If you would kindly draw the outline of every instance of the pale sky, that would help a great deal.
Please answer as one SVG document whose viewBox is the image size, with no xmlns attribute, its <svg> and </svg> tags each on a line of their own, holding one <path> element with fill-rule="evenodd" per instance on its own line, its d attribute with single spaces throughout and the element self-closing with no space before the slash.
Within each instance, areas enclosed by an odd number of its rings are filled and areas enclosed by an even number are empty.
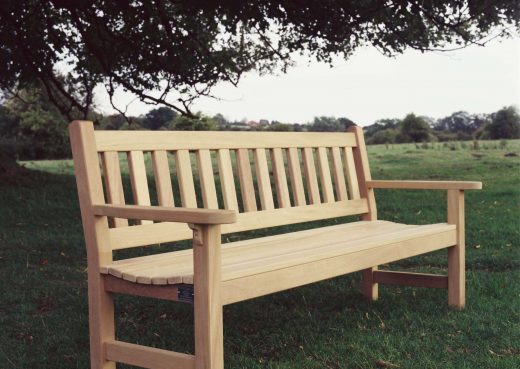
<svg viewBox="0 0 520 369">
<path fill-rule="evenodd" d="M 225 83 L 218 85 L 212 92 L 222 100 L 201 98 L 193 106 L 193 111 L 200 111 L 208 115 L 222 113 L 228 120 L 257 120 L 261 119 L 276 120 L 287 123 L 303 123 L 311 121 L 313 117 L 323 115 L 349 118 L 361 125 L 368 125 L 381 118 L 401 118 L 411 112 L 436 118 L 446 116 L 456 111 L 464 110 L 473 113 L 491 113 L 507 105 L 520 105 L 520 38 L 492 41 L 484 47 L 472 46 L 458 51 L 422 53 L 410 50 L 394 58 L 385 57 L 372 48 L 359 49 L 349 60 L 336 60 L 332 68 L 326 64 L 301 60 L 285 74 L 260 76 L 255 73 L 246 74 L 237 88 Z M 134 100 L 128 108 L 128 114 L 137 115 L 145 113 L 153 107 Z M 97 102 L 102 111 L 108 113 L 112 112 L 107 96 L 99 88 Z M 119 90 L 114 101 L 123 107 L 135 98 Z"/>
</svg>

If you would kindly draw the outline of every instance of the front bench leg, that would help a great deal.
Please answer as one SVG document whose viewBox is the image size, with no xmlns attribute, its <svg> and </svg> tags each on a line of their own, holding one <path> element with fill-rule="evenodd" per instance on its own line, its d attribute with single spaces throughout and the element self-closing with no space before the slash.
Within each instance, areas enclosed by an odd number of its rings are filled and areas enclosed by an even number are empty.
<svg viewBox="0 0 520 369">
<path fill-rule="evenodd" d="M 220 225 L 189 225 L 193 230 L 194 280 L 194 315 L 195 337 L 195 369 L 224 369 L 223 350 L 223 323 L 221 293 L 221 238 Z"/>
<path fill-rule="evenodd" d="M 457 245 L 448 248 L 448 304 L 457 309 L 463 309 L 465 306 L 465 236 L 464 207 L 464 190 L 448 190 L 448 223 L 457 225 Z"/>
</svg>

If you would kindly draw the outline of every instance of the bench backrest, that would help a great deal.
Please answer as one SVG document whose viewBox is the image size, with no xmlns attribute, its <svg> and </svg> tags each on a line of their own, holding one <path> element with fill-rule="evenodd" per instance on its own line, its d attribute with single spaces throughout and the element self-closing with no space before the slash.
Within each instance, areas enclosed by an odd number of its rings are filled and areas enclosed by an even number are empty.
<svg viewBox="0 0 520 369">
<path fill-rule="evenodd" d="M 70 131 L 78 181 L 92 182 L 86 192 L 102 188 L 103 195 L 89 196 L 82 208 L 95 203 L 153 205 L 194 208 L 233 209 L 239 212 L 237 223 L 222 226 L 222 234 L 351 215 L 375 213 L 375 204 L 364 184 L 370 177 L 362 131 L 360 127 L 353 127 L 347 132 L 335 133 L 285 132 L 197 132 L 173 131 L 95 131 L 91 122 L 72 122 Z M 113 219 L 108 233 L 112 250 L 187 239 L 193 235 L 186 224 L 160 223 L 139 220 L 136 225 L 130 225 L 126 219 Z M 125 198 L 120 157 L 126 157 L 133 198 Z M 151 196 L 150 185 L 155 182 L 156 196 Z"/>
</svg>

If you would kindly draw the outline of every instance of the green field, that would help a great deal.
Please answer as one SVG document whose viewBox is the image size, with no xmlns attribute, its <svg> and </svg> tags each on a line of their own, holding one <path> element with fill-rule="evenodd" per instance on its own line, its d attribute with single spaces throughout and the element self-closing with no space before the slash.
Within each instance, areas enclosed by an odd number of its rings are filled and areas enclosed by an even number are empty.
<svg viewBox="0 0 520 369">
<path fill-rule="evenodd" d="M 470 143 L 435 144 L 426 148 L 409 144 L 369 147 L 372 176 L 377 179 L 483 180 L 483 191 L 468 191 L 466 196 L 467 272 L 467 309 L 461 312 L 448 309 L 446 291 L 425 289 L 381 286 L 379 302 L 365 302 L 359 291 L 359 274 L 354 274 L 229 306 L 224 308 L 226 368 L 451 368 L 455 369 L 520 368 L 520 155 L 520 141 L 480 143 L 478 150 Z M 31 171 L 23 178 L 0 181 L 0 368 L 88 368 L 88 339 L 86 257 L 71 161 L 42 161 L 23 163 Z M 117 297 L 118 337 L 123 340 L 189 353 L 193 352 L 193 313 L 190 305 L 129 297 Z M 417 224 L 446 221 L 445 193 L 441 191 L 411 191 L 380 190 L 376 193 L 380 219 Z M 444 273 L 447 265 L 446 250 L 389 265 L 392 269 Z M 243 235 L 224 236 L 224 240 L 268 234 L 271 230 Z M 300 225 L 273 230 L 279 232 L 310 226 Z"/>
</svg>

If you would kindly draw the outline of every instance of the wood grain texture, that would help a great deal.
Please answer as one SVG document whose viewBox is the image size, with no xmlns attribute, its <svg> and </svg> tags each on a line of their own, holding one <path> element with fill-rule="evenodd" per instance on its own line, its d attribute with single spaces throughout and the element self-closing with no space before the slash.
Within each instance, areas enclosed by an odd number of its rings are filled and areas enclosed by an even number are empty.
<svg viewBox="0 0 520 369">
<path fill-rule="evenodd" d="M 344 169 L 341 157 L 341 152 L 339 147 L 333 147 L 331 150 L 332 163 L 333 167 L 333 176 L 336 193 L 337 199 L 341 201 L 348 200 L 348 197 L 346 183 L 344 172 Z"/>
<path fill-rule="evenodd" d="M 417 180 L 409 181 L 387 180 L 370 180 L 366 182 L 369 188 L 394 189 L 415 189 L 448 190 L 473 190 L 482 189 L 482 182 L 472 181 L 421 181 Z"/>
<path fill-rule="evenodd" d="M 347 179 L 349 194 L 349 199 L 356 199 L 360 198 L 360 192 L 359 185 L 357 177 L 356 165 L 354 161 L 353 150 L 350 146 L 343 149 L 345 168 L 345 174 Z"/>
<path fill-rule="evenodd" d="M 194 184 L 192 166 L 190 155 L 188 150 L 179 150 L 175 152 L 176 162 L 176 167 L 182 206 L 188 208 L 197 208 L 197 202 Z"/>
<path fill-rule="evenodd" d="M 269 210 L 274 209 L 274 204 L 272 191 L 267 160 L 266 152 L 264 148 L 254 149 L 254 154 L 256 173 L 256 177 L 258 186 L 259 194 L 262 210 Z"/>
<path fill-rule="evenodd" d="M 447 196 L 447 202 L 448 212 L 447 216 L 449 224 L 455 224 L 457 228 L 457 237 L 455 246 L 448 248 L 448 304 L 457 309 L 463 309 L 465 306 L 465 218 L 464 190 L 449 189 Z"/>
<path fill-rule="evenodd" d="M 327 149 L 324 147 L 320 147 L 317 149 L 318 163 L 319 174 L 323 196 L 323 202 L 331 202 L 335 201 L 330 169 L 327 152 Z"/>
<path fill-rule="evenodd" d="M 210 149 L 210 150 L 223 149 L 288 148 L 293 147 L 297 148 L 308 147 L 333 146 L 356 146 L 356 141 L 353 133 L 337 132 L 228 132 L 207 131 L 203 132 L 163 131 L 95 131 L 95 141 L 98 151 L 145 151 L 164 150 L 168 151 Z"/>
<path fill-rule="evenodd" d="M 237 165 L 240 184 L 242 199 L 243 206 L 245 212 L 256 211 L 257 209 L 256 199 L 255 195 L 255 191 L 249 157 L 249 150 L 245 149 L 238 149 L 236 153 L 237 161 Z"/>
<path fill-rule="evenodd" d="M 224 203 L 226 209 L 234 210 L 238 211 L 238 204 L 235 184 L 230 153 L 228 149 L 220 149 L 217 153 L 217 158 L 219 170 L 220 178 L 220 182 L 223 195 Z"/>
<path fill-rule="evenodd" d="M 312 204 L 319 204 L 321 201 L 318 182 L 316 173 L 316 169 L 314 159 L 314 153 L 312 148 L 303 148 L 303 158 L 307 190 L 309 198 L 309 202 Z"/>
<path fill-rule="evenodd" d="M 120 166 L 119 157 L 117 152 L 106 152 L 102 154 L 103 173 L 105 181 L 105 185 L 108 203 L 113 204 L 125 204 L 125 200 L 122 180 Z M 123 227 L 128 226 L 128 222 L 126 219 L 118 218 L 113 218 L 114 227 Z"/>
<path fill-rule="evenodd" d="M 144 159 L 144 155 L 142 151 L 131 151 L 127 154 L 129 170 L 135 205 L 151 205 L 148 183 L 146 169 Z M 137 220 L 138 224 L 148 224 L 152 221 L 142 220 Z"/>
<path fill-rule="evenodd" d="M 304 189 L 299 156 L 297 148 L 289 148 L 287 151 L 288 165 L 294 204 L 296 206 L 301 206 L 306 205 L 305 193 Z"/>
<path fill-rule="evenodd" d="M 104 342 L 115 339 L 114 310 L 112 295 L 105 291 L 103 277 L 100 273 L 100 265 L 110 264 L 112 260 L 112 253 L 109 235 L 108 221 L 106 217 L 98 217 L 94 215 L 91 206 L 95 203 L 104 203 L 104 199 L 98 155 L 96 150 L 93 123 L 85 121 L 74 121 L 69 126 L 69 130 L 77 185 L 85 240 L 87 249 L 88 277 L 89 326 L 90 336 L 90 356 L 92 369 L 115 369 L 115 363 L 106 359 L 104 349 Z"/>
<path fill-rule="evenodd" d="M 173 192 L 172 187 L 171 176 L 168 159 L 167 152 L 163 150 L 152 151 L 152 160 L 154 175 L 156 186 L 158 200 L 159 206 L 175 206 Z"/>
<path fill-rule="evenodd" d="M 198 163 L 199 175 L 201 189 L 204 207 L 210 209 L 219 209 L 218 203 L 214 177 L 212 161 L 210 151 L 205 149 L 203 149 L 196 152 L 196 154 Z"/>
<path fill-rule="evenodd" d="M 106 355 L 109 360 L 150 369 L 168 369 L 172 368 L 179 369 L 195 369 L 195 357 L 191 355 L 169 351 L 161 349 L 143 346 L 115 340 L 108 340 L 105 345 Z"/>
<path fill-rule="evenodd" d="M 289 192 L 282 149 L 276 148 L 271 150 L 271 157 L 273 170 L 273 174 L 277 197 L 278 207 L 282 208 L 291 207 L 290 197 Z"/>
</svg>

